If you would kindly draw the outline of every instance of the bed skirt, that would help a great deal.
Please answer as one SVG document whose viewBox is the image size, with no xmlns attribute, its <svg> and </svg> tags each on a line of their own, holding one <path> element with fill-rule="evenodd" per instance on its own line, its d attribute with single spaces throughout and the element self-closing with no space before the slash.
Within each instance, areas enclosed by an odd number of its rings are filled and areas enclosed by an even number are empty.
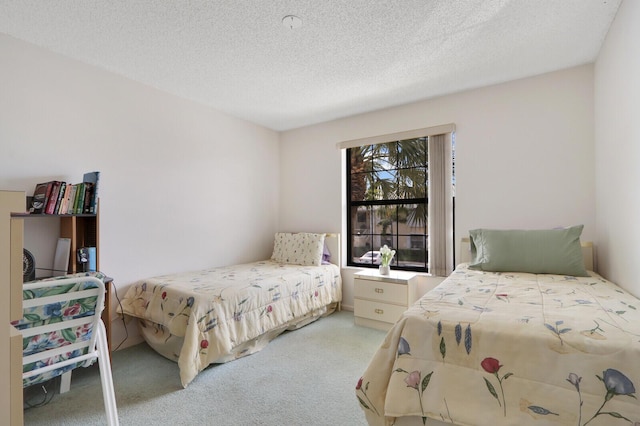
<svg viewBox="0 0 640 426">
<path fill-rule="evenodd" d="M 322 308 L 295 319 L 279 327 L 269 331 L 253 339 L 243 343 L 235 347 L 228 353 L 213 361 L 211 364 L 216 364 L 225 363 L 260 351 L 271 341 L 286 331 L 292 331 L 303 327 L 338 310 L 340 304 L 335 302 Z M 138 318 L 138 329 L 147 344 L 158 353 L 168 359 L 178 363 L 180 354 L 184 343 L 184 337 L 176 336 L 170 333 L 168 328 L 148 320 Z"/>
</svg>

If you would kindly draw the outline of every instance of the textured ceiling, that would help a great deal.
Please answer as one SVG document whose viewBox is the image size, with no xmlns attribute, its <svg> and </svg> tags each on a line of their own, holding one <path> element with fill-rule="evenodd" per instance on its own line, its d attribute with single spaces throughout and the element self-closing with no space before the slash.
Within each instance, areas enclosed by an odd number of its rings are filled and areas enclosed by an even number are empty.
<svg viewBox="0 0 640 426">
<path fill-rule="evenodd" d="M 0 0 L 0 32 L 68 56 L 276 130 L 285 130 L 414 101 L 566 68 L 594 61 L 622 0 L 210 0 Z M 282 17 L 291 14 L 302 17 L 303 26 L 293 30 L 282 25 Z"/>
</svg>

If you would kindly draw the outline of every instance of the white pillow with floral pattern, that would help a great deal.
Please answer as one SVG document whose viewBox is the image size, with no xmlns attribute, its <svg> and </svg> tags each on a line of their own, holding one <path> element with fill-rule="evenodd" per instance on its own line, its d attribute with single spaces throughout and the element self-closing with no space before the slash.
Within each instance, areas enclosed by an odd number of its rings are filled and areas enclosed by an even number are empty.
<svg viewBox="0 0 640 426">
<path fill-rule="evenodd" d="M 275 233 L 274 248 L 271 259 L 280 263 L 303 265 L 304 266 L 317 266 L 321 265 L 323 253 L 325 234 L 307 233 Z"/>
</svg>

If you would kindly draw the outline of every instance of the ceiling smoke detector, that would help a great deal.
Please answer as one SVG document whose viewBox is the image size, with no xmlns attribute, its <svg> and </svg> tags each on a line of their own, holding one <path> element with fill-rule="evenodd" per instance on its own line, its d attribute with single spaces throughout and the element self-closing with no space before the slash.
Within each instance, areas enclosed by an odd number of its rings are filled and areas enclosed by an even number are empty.
<svg viewBox="0 0 640 426">
<path fill-rule="evenodd" d="M 292 30 L 295 29 L 300 28 L 302 25 L 302 20 L 300 17 L 293 15 L 285 15 L 287 16 L 283 17 L 282 22 L 283 26 Z"/>
</svg>

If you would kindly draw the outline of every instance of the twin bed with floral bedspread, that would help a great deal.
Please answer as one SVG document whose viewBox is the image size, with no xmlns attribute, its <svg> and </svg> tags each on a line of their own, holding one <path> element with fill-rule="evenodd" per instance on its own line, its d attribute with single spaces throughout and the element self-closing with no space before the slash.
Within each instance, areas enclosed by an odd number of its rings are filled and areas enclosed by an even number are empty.
<svg viewBox="0 0 640 426">
<path fill-rule="evenodd" d="M 537 233 L 532 241 L 530 232 L 475 230 L 471 236 L 472 258 L 470 263 L 463 263 L 440 285 L 425 295 L 408 310 L 390 331 L 356 386 L 356 395 L 370 425 L 397 425 L 445 423 L 463 425 L 632 425 L 640 423 L 640 407 L 635 386 L 640 384 L 640 301 L 619 287 L 581 266 L 580 234 L 582 227 Z M 552 245 L 540 244 L 536 237 L 546 239 L 551 235 Z M 520 251 L 519 245 L 525 242 L 529 246 Z"/>
<path fill-rule="evenodd" d="M 335 310 L 341 301 L 342 291 L 339 261 L 339 237 L 333 234 L 289 233 L 278 233 L 275 238 L 273 257 L 268 260 L 156 277 L 142 280 L 131 286 L 122 302 L 122 312 L 126 315 L 138 318 L 139 330 L 148 344 L 160 354 L 178 363 L 182 385 L 186 387 L 198 373 L 213 363 L 223 363 L 258 351 L 274 338 L 286 330 L 298 328 Z"/>
</svg>

